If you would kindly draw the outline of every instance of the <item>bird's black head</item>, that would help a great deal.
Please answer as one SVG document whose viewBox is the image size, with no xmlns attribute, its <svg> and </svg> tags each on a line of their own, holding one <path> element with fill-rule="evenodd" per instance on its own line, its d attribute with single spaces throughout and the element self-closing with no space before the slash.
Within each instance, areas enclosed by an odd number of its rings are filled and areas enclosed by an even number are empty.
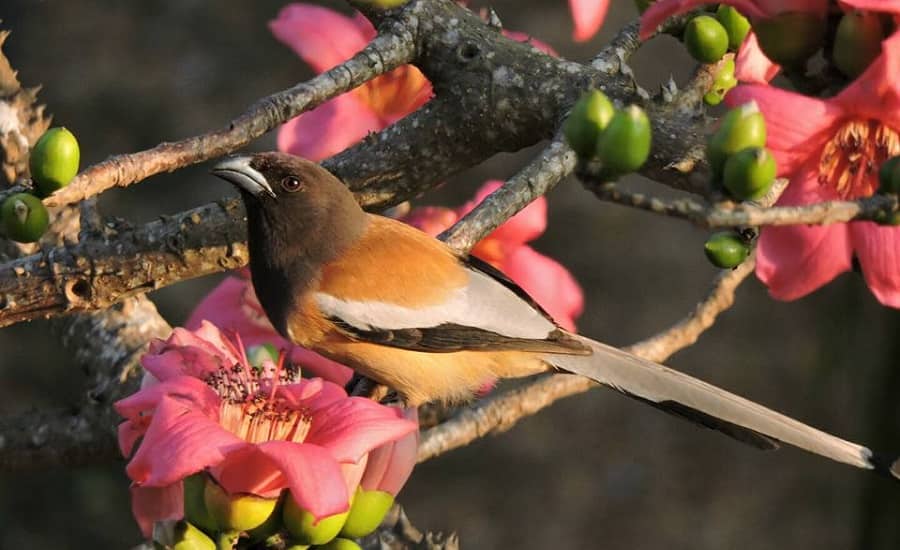
<svg viewBox="0 0 900 550">
<path fill-rule="evenodd" d="M 212 170 L 213 174 L 237 186 L 240 191 L 247 211 L 250 264 L 253 281 L 261 303 L 275 326 L 279 327 L 281 312 L 275 311 L 285 306 L 285 293 L 295 296 L 314 281 L 321 266 L 332 260 L 358 239 L 366 224 L 366 216 L 347 187 L 333 175 L 315 163 L 299 157 L 277 152 L 268 152 L 247 156 L 231 157 L 216 164 Z"/>
</svg>

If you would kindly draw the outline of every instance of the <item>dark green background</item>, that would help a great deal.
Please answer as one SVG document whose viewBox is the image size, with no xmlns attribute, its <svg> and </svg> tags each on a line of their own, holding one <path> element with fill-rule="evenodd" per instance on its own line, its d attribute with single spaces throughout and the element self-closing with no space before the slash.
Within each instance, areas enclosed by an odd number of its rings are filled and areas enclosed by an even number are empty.
<svg viewBox="0 0 900 550">
<path fill-rule="evenodd" d="M 760 548 L 895 549 L 900 545 L 900 488 L 887 481 L 792 450 L 763 454 L 603 390 L 566 401 L 523 423 L 507 435 L 483 441 L 419 467 L 401 497 L 418 527 L 459 531 L 464 548 L 756 549 Z M 85 166 L 115 153 L 133 151 L 221 126 L 255 99 L 309 77 L 304 64 L 269 35 L 266 25 L 283 3 L 274 2 L 171 0 L 150 2 L 7 0 L 0 9 L 4 27 L 14 31 L 5 48 L 25 85 L 44 84 L 41 96 L 56 119 L 79 135 Z M 671 364 L 833 432 L 883 448 L 899 448 L 900 314 L 877 305 L 858 275 L 849 274 L 808 298 L 789 304 L 772 301 L 755 279 L 739 291 L 737 305 L 692 348 L 672 358 Z M 707 289 L 715 270 L 703 259 L 704 232 L 681 222 L 600 203 L 571 180 L 550 195 L 550 229 L 535 245 L 568 266 L 586 289 L 587 311 L 578 323 L 585 334 L 624 345 L 666 327 L 690 310 Z M 129 513 L 123 462 L 78 470 L 0 474 L 0 548 L 128 548 L 140 540 Z M 0 414 L 79 401 L 83 377 L 42 321 L 0 330 Z M 201 204 L 233 192 L 207 175 L 203 165 L 103 195 L 103 213 L 141 222 Z M 587 45 L 574 45 L 570 39 L 571 23 L 563 0 L 527 1 L 506 0 L 493 3 L 507 27 L 540 36 L 570 59 L 587 60 L 621 23 L 635 15 L 631 2 L 616 1 L 603 34 Z M 691 67 L 683 49 L 666 37 L 641 50 L 634 63 L 641 82 L 651 90 L 673 72 L 682 82 Z M 503 155 L 455 179 L 418 202 L 455 205 L 465 201 L 485 178 L 511 176 L 528 155 Z M 212 277 L 162 290 L 153 295 L 167 319 L 176 325 L 217 278 Z M 275 147 L 271 134 L 252 146 L 260 150 Z"/>
</svg>

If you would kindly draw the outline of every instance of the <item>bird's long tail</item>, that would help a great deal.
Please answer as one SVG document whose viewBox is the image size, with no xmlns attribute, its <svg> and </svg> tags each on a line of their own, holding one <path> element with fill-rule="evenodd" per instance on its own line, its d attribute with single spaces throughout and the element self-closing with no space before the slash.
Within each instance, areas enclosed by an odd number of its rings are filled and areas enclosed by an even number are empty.
<svg viewBox="0 0 900 550">
<path fill-rule="evenodd" d="M 575 335 L 593 350 L 592 355 L 549 355 L 544 358 L 548 363 L 561 370 L 584 376 L 652 406 L 723 433 L 735 439 L 762 449 L 775 449 L 782 442 L 836 461 L 872 470 L 900 480 L 900 459 L 882 457 L 864 446 L 849 442 L 814 428 L 748 400 L 669 368 L 637 357 L 615 348 Z"/>
</svg>

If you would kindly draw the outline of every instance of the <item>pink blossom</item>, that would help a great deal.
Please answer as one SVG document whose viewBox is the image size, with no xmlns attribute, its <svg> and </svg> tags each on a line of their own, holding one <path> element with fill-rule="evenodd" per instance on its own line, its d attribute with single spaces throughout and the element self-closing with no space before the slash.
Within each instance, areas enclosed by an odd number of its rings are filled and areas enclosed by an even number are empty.
<svg viewBox="0 0 900 550">
<path fill-rule="evenodd" d="M 304 373 L 311 374 L 341 385 L 346 384 L 352 377 L 353 373 L 350 368 L 290 342 L 278 335 L 266 316 L 257 298 L 249 279 L 248 270 L 238 270 L 231 276 L 227 277 L 197 305 L 184 325 L 189 330 L 200 329 L 204 320 L 208 321 L 226 331 L 239 334 L 246 347 L 270 343 L 277 348 L 287 350 L 291 361 L 301 366 Z"/>
<path fill-rule="evenodd" d="M 565 267 L 554 260 L 539 253 L 526 244 L 541 235 L 546 228 L 546 200 L 542 197 L 532 203 L 477 244 L 471 253 L 502 271 L 525 290 L 564 328 L 574 330 L 576 317 L 583 311 L 583 294 L 580 287 Z M 499 181 L 493 180 L 485 183 L 477 193 L 475 199 L 455 210 L 437 207 L 416 208 L 405 218 L 406 222 L 432 235 L 437 235 L 470 211 L 488 195 L 503 184 Z"/>
<path fill-rule="evenodd" d="M 883 42 L 882 55 L 859 77 L 839 94 L 829 99 L 817 99 L 763 85 L 746 85 L 733 89 L 726 100 L 733 105 L 755 100 L 766 118 L 769 146 L 778 161 L 779 175 L 790 178 L 790 184 L 779 201 L 779 205 L 799 205 L 831 200 L 848 200 L 872 195 L 878 187 L 878 169 L 885 160 L 900 153 L 900 34 L 895 34 Z M 851 268 L 853 255 L 858 257 L 867 285 L 882 304 L 900 308 L 900 229 L 861 221 L 820 226 L 767 227 L 762 232 L 758 248 L 757 275 L 769 288 L 771 295 L 779 299 L 790 300 L 806 295 Z"/>
<path fill-rule="evenodd" d="M 583 42 L 589 40 L 599 31 L 604 21 L 610 4 L 609 0 L 569 0 L 569 7 L 573 20 L 575 26 L 573 34 L 574 41 Z"/>
<path fill-rule="evenodd" d="M 370 132 L 380 130 L 420 107 L 432 96 L 431 85 L 418 69 L 410 64 L 396 69 L 285 123 L 278 132 L 278 149 L 314 160 L 324 159 L 359 141 Z M 366 46 L 376 33 L 370 22 L 360 14 L 348 17 L 324 7 L 294 2 L 284 7 L 270 24 L 271 31 L 278 40 L 291 48 L 319 74 L 345 61 Z"/>
<path fill-rule="evenodd" d="M 321 518 L 347 510 L 351 485 L 342 467 L 361 470 L 369 451 L 414 432 L 416 424 L 403 418 L 398 411 L 363 398 L 348 397 L 341 386 L 319 379 L 299 379 L 291 369 L 267 360 L 258 369 L 249 364 L 239 340 L 232 343 L 211 323 L 202 323 L 198 330 L 175 329 L 167 341 L 155 341 L 141 363 L 159 382 L 115 403 L 115 409 L 126 419 L 119 428 L 119 444 L 124 455 L 131 455 L 137 439 L 142 439 L 125 470 L 133 482 L 133 512 L 146 535 L 156 520 L 177 518 L 183 507 L 181 488 L 184 477 L 206 470 L 228 493 L 248 493 L 272 499 L 287 488 L 300 507 Z"/>
<path fill-rule="evenodd" d="M 762 51 L 755 33 L 749 32 L 739 49 L 735 58 L 735 77 L 740 82 L 765 84 L 771 81 L 780 71 L 781 67 L 770 60 Z"/>
<path fill-rule="evenodd" d="M 386 444 L 370 452 L 368 456 L 368 463 L 359 484 L 362 489 L 369 491 L 375 490 L 390 493 L 393 497 L 398 494 L 410 476 L 417 461 L 417 454 L 419 434 L 417 430 L 401 438 Z M 404 417 L 418 424 L 418 415 L 416 407 L 404 410 Z"/>
</svg>

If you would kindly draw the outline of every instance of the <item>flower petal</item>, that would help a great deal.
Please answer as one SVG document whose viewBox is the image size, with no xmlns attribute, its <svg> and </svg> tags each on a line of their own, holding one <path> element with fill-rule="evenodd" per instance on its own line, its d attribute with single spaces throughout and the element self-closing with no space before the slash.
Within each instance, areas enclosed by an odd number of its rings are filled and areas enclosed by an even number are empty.
<svg viewBox="0 0 900 550">
<path fill-rule="evenodd" d="M 727 94 L 725 101 L 730 107 L 741 105 L 754 100 L 765 117 L 767 130 L 767 145 L 772 151 L 778 163 L 778 175 L 791 175 L 814 154 L 817 159 L 824 141 L 829 138 L 831 129 L 845 114 L 841 108 L 832 102 L 818 99 L 764 85 L 749 84 L 736 87 Z"/>
<path fill-rule="evenodd" d="M 330 452 L 320 447 L 310 444 L 299 444 L 282 441 L 269 441 L 259 445 L 258 449 L 277 465 L 284 477 L 294 499 L 301 508 L 308 511 L 317 519 L 344 512 L 348 509 L 349 496 L 341 469 Z"/>
<path fill-rule="evenodd" d="M 582 289 L 566 268 L 559 263 L 527 246 L 522 245 L 509 252 L 503 262 L 501 270 L 527 292 L 559 324 L 568 330 L 575 330 L 575 319 L 583 312 L 584 300 Z"/>
<path fill-rule="evenodd" d="M 820 226 L 789 226 L 767 227 L 762 230 L 758 245 L 756 275 L 769 289 L 770 295 L 779 300 L 794 300 L 812 292 L 851 268 L 851 247 L 846 223 Z M 789 184 L 778 204 L 788 206 L 818 202 L 832 198 L 824 187 L 817 185 L 815 166 L 811 163 L 800 172 Z"/>
<path fill-rule="evenodd" d="M 356 94 L 350 92 L 337 97 L 304 114 L 290 120 L 279 129 L 277 140 L 278 150 L 317 161 L 330 157 L 362 139 L 371 131 L 381 130 L 383 124 L 373 111 L 359 100 Z"/>
<path fill-rule="evenodd" d="M 320 377 L 326 380 L 342 386 L 349 382 L 353 375 L 353 370 L 350 368 L 307 349 L 297 346 L 293 346 L 290 356 L 292 362 L 301 366 L 301 372 L 308 376 Z"/>
<path fill-rule="evenodd" d="M 849 7 L 861 10 L 872 11 L 883 13 L 887 13 L 900 14 L 900 1 L 896 0 L 840 0 L 840 4 Z"/>
<path fill-rule="evenodd" d="M 363 489 L 384 491 L 396 496 L 409 478 L 417 461 L 417 453 L 419 437 L 419 431 L 415 431 L 394 442 L 388 443 L 377 448 L 370 452 L 368 456 L 368 462 L 365 473 L 360 483 Z M 404 416 L 413 421 L 418 422 L 417 409 L 411 408 L 404 411 Z"/>
<path fill-rule="evenodd" d="M 609 0 L 569 0 L 569 6 L 575 26 L 573 34 L 573 39 L 579 42 L 583 42 L 588 40 L 594 36 L 602 25 L 609 7 Z"/>
<path fill-rule="evenodd" d="M 162 487 L 131 486 L 131 492 L 132 512 L 139 526 L 144 537 L 151 538 L 154 522 L 171 519 L 176 520 L 181 519 L 184 515 L 183 484 L 180 480 L 170 485 Z"/>
<path fill-rule="evenodd" d="M 323 447 L 330 451 L 338 462 L 358 462 L 366 453 L 387 442 L 396 440 L 411 432 L 417 428 L 416 423 L 405 420 L 396 408 L 384 406 L 364 398 L 352 397 L 334 403 L 317 411 L 312 411 L 312 422 L 306 441 Z"/>
<path fill-rule="evenodd" d="M 882 42 L 882 52 L 870 66 L 863 73 L 831 101 L 861 118 L 868 118 L 880 121 L 896 129 L 900 128 L 900 67 L 900 33 L 895 33 Z"/>
<path fill-rule="evenodd" d="M 857 255 L 867 284 L 872 292 L 882 304 L 895 308 L 900 308 L 900 227 L 880 226 L 871 222 L 853 222 L 848 225 L 853 248 Z"/>
<path fill-rule="evenodd" d="M 436 236 L 453 225 L 459 219 L 459 215 L 455 211 L 444 207 L 425 206 L 423 207 L 417 207 L 404 217 L 402 221 L 427 233 L 432 236 Z"/>
<path fill-rule="evenodd" d="M 187 403 L 165 395 L 160 400 L 144 438 L 133 458 L 126 467 L 126 472 L 133 481 L 146 487 L 163 487 L 214 464 L 221 462 L 227 454 L 248 444 L 222 428 L 217 422 Z"/>
<path fill-rule="evenodd" d="M 503 36 L 515 41 L 529 44 L 536 49 L 550 56 L 558 57 L 558 53 L 548 44 L 523 32 L 515 31 L 511 31 L 506 29 L 502 29 Z"/>
<path fill-rule="evenodd" d="M 283 7 L 275 20 L 269 23 L 270 30 L 277 39 L 292 49 L 319 74 L 345 61 L 364 48 L 375 35 L 374 28 L 364 19 L 347 17 L 327 8 L 308 4 L 295 3 Z"/>
<path fill-rule="evenodd" d="M 287 486 L 287 481 L 282 472 L 280 466 L 271 459 L 255 445 L 248 445 L 228 454 L 221 462 L 209 468 L 209 472 L 216 481 L 220 485 L 230 494 L 239 493 L 247 493 L 266 498 L 277 497 L 281 490 Z"/>
<path fill-rule="evenodd" d="M 780 72 L 781 67 L 770 60 L 761 50 L 755 33 L 750 31 L 738 51 L 735 60 L 735 77 L 739 82 L 758 84 L 767 84 Z"/>
</svg>

